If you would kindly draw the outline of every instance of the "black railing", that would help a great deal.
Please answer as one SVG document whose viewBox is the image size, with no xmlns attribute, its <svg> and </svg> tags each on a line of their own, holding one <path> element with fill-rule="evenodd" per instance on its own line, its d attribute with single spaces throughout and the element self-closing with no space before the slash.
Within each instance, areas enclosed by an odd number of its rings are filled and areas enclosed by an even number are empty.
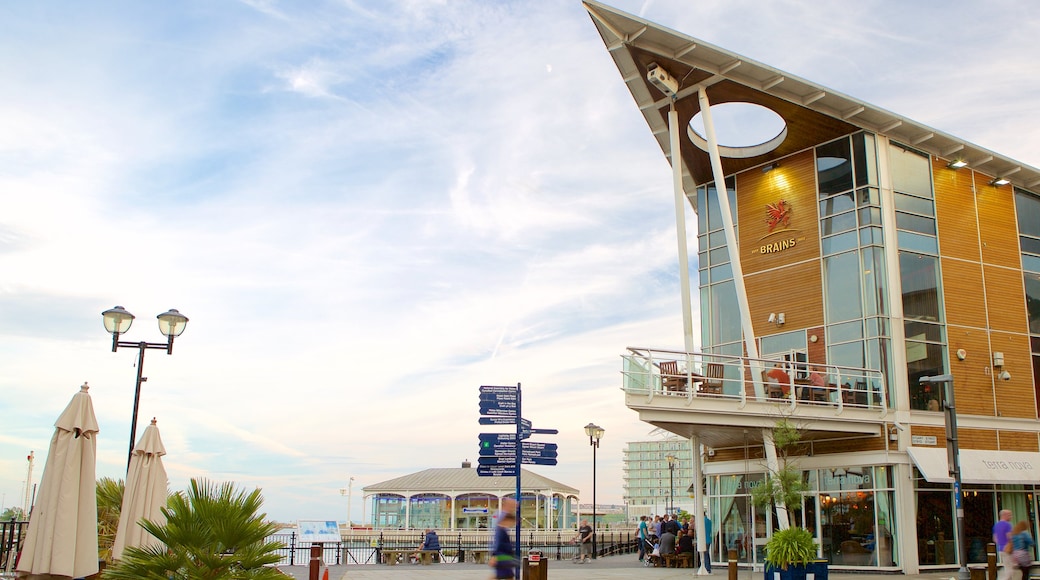
<svg viewBox="0 0 1040 580">
<path fill-rule="evenodd" d="M 366 534 L 343 535 L 340 542 L 324 542 L 322 548 L 322 560 L 329 565 L 354 565 L 382 563 L 381 554 L 383 550 L 404 550 L 417 549 L 424 539 L 424 533 L 417 531 L 413 533 L 394 532 L 390 533 L 374 532 Z M 571 542 L 575 534 L 571 532 L 546 532 L 522 531 L 521 536 L 521 553 L 531 550 L 540 550 L 545 558 L 560 560 L 572 558 L 579 553 L 579 545 Z M 473 560 L 472 551 L 487 550 L 490 540 L 490 534 L 457 533 L 446 532 L 439 534 L 442 558 L 449 562 L 465 562 Z M 623 532 L 601 532 L 597 534 L 597 555 L 602 556 L 638 552 L 638 537 L 627 531 Z M 302 542 L 296 532 L 272 535 L 272 540 L 281 542 L 285 546 L 278 552 L 282 556 L 281 565 L 308 565 L 311 542 Z"/>
<path fill-rule="evenodd" d="M 15 559 L 20 549 L 21 543 L 29 522 L 5 521 L 7 522 L 0 522 L 0 573 L 9 569 L 14 570 Z"/>
</svg>

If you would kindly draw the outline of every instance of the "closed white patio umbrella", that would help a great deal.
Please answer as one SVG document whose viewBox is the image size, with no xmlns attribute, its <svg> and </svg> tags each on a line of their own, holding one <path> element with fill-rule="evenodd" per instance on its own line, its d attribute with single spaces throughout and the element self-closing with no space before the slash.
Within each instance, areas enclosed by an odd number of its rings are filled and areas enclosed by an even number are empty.
<svg viewBox="0 0 1040 580">
<path fill-rule="evenodd" d="M 120 560 L 126 547 L 142 547 L 162 544 L 137 523 L 141 520 L 146 519 L 162 526 L 166 520 L 161 510 L 167 503 L 168 478 L 162 462 L 162 456 L 166 454 L 154 417 L 134 448 L 130 462 L 123 496 L 119 522 L 112 550 L 112 559 Z"/>
<path fill-rule="evenodd" d="M 32 510 L 20 558 L 16 570 L 28 574 L 28 579 L 61 577 L 78 578 L 97 573 L 99 569 L 95 470 L 96 466 L 96 439 L 98 427 L 87 386 L 85 382 L 55 423 L 56 429 L 51 441 L 40 485 L 38 499 Z"/>
</svg>

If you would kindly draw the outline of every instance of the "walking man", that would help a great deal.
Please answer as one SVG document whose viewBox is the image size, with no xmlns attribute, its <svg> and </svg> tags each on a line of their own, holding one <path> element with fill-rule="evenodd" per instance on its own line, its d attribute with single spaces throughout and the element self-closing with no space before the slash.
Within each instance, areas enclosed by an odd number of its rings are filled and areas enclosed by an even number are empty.
<svg viewBox="0 0 1040 580">
<path fill-rule="evenodd" d="M 1012 510 L 1004 509 L 999 512 L 999 518 L 993 527 L 993 539 L 1002 567 L 998 576 L 998 580 L 1011 580 L 1015 566 L 1012 560 L 1011 555 L 1006 549 L 1008 544 L 1012 525 L 1010 522 L 1012 518 Z"/>
</svg>

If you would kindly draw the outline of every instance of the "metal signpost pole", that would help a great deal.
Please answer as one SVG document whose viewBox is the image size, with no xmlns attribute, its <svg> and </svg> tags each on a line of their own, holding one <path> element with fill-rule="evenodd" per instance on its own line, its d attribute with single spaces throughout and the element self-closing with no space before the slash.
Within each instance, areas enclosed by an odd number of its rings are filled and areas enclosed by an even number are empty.
<svg viewBox="0 0 1040 580">
<path fill-rule="evenodd" d="M 943 404 L 946 424 L 946 433 L 949 474 L 954 478 L 954 497 L 957 531 L 956 544 L 959 567 L 957 580 L 970 580 L 970 572 L 967 567 L 967 557 L 965 546 L 964 513 L 962 502 L 962 486 L 959 453 L 958 432 L 953 383 L 953 374 L 945 374 L 920 378 L 920 384 L 941 384 L 944 388 L 944 400 Z"/>
</svg>

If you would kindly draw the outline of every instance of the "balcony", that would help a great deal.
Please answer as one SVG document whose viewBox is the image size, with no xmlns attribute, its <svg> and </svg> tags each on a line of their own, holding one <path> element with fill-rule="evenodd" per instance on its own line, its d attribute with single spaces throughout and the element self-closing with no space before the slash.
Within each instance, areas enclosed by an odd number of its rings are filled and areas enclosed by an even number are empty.
<svg viewBox="0 0 1040 580">
<path fill-rule="evenodd" d="M 776 360 L 631 347 L 623 357 L 623 387 L 628 407 L 640 413 L 640 420 L 685 437 L 697 435 L 706 446 L 719 448 L 734 447 L 747 443 L 749 430 L 772 427 L 782 416 L 795 421 L 810 440 L 846 436 L 868 436 L 881 434 L 890 410 L 884 374 L 876 370 L 782 360 Z M 752 439 L 759 440 L 760 435 L 752 435 Z"/>
</svg>

